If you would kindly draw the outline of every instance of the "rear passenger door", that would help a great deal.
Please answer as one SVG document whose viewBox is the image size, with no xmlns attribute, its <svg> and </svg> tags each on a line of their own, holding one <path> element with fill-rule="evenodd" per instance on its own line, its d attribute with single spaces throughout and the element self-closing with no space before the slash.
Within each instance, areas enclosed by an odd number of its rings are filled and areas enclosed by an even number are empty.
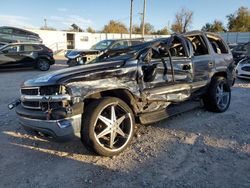
<svg viewBox="0 0 250 188">
<path fill-rule="evenodd" d="M 19 52 L 20 58 L 21 56 L 20 63 L 20 65 L 21 63 L 23 67 L 31 67 L 35 66 L 35 59 L 37 56 L 37 50 L 35 50 L 34 46 L 31 44 L 23 44 L 25 45 L 21 45 L 21 51 Z"/>
<path fill-rule="evenodd" d="M 216 71 L 223 71 L 223 73 L 226 69 L 227 71 L 228 65 L 233 64 L 233 60 L 232 56 L 230 52 L 230 50 L 224 42 L 219 36 L 210 34 L 206 34 L 207 38 L 208 39 L 212 50 L 213 56 L 213 60 L 216 66 Z"/>
<path fill-rule="evenodd" d="M 192 46 L 192 52 L 191 57 L 193 64 L 193 72 L 194 76 L 193 81 L 193 89 L 198 89 L 204 86 L 209 82 L 210 78 L 210 74 L 214 68 L 214 59 L 212 58 L 210 49 L 208 45 L 208 42 L 203 34 L 195 34 L 193 35 L 188 35 L 186 36 L 187 38 L 190 42 Z"/>
</svg>

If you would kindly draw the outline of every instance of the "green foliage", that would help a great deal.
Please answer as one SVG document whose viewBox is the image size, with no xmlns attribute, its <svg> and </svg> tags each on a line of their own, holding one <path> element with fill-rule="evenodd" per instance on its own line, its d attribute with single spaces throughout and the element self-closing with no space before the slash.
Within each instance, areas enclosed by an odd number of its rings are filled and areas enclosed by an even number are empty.
<svg viewBox="0 0 250 188">
<path fill-rule="evenodd" d="M 113 20 L 110 20 L 108 24 L 104 26 L 104 28 L 102 32 L 107 33 L 128 33 L 128 30 L 126 26 L 121 22 Z"/>
<path fill-rule="evenodd" d="M 89 27 L 85 30 L 89 33 L 95 33 L 96 32 L 93 28 Z"/>
<path fill-rule="evenodd" d="M 224 32 L 226 31 L 225 27 L 224 27 L 222 22 L 217 20 L 213 20 L 215 21 L 212 23 L 206 23 L 205 26 L 202 27 L 202 31 L 217 32 Z"/>
<path fill-rule="evenodd" d="M 155 32 L 152 34 L 159 35 L 169 35 L 170 33 L 169 29 L 167 28 L 169 27 L 165 27 L 161 29 L 156 31 L 157 32 Z"/>
<path fill-rule="evenodd" d="M 231 14 L 227 16 L 228 22 L 228 30 L 232 32 L 250 32 L 250 10 L 246 7 L 241 7 L 233 14 Z"/>
<path fill-rule="evenodd" d="M 154 31 L 154 26 L 153 25 L 149 23 L 145 23 L 145 31 L 144 29 L 146 35 L 147 34 L 152 34 L 156 31 Z M 142 25 L 138 26 L 140 25 L 133 25 L 132 30 L 133 33 L 136 34 L 141 34 L 142 32 Z"/>
</svg>

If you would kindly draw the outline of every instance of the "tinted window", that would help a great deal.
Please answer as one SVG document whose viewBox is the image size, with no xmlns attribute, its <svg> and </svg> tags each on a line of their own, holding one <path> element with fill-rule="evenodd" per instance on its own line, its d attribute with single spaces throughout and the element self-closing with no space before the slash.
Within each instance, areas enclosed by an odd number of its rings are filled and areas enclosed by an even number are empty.
<svg viewBox="0 0 250 188">
<path fill-rule="evenodd" d="M 112 49 L 122 49 L 128 47 L 128 41 L 124 41 L 126 40 L 122 41 L 119 41 L 115 43 L 112 47 Z"/>
<path fill-rule="evenodd" d="M 11 34 L 13 33 L 13 30 L 10 28 L 2 28 L 1 31 L 2 33 Z"/>
<path fill-rule="evenodd" d="M 15 29 L 14 30 L 14 34 L 19 35 L 27 35 L 27 33 L 21 30 Z"/>
<path fill-rule="evenodd" d="M 187 36 L 187 39 L 191 41 L 189 42 L 191 42 L 193 47 L 194 55 L 195 56 L 205 55 L 208 54 L 208 48 L 204 39 L 201 35 L 195 35 L 191 36 Z"/>
<path fill-rule="evenodd" d="M 137 45 L 143 43 L 140 41 L 131 41 L 131 46 Z"/>
<path fill-rule="evenodd" d="M 41 47 L 37 45 L 33 45 L 34 50 L 38 51 L 43 49 L 41 48 L 43 47 Z"/>
<path fill-rule="evenodd" d="M 9 46 L 3 49 L 4 52 L 7 53 L 13 53 L 21 51 L 21 49 L 20 45 L 12 45 L 10 46 Z"/>
<path fill-rule="evenodd" d="M 98 43 L 91 47 L 91 49 L 96 50 L 104 50 L 108 48 L 112 43 L 114 41 L 110 40 L 105 40 L 98 42 Z"/>
<path fill-rule="evenodd" d="M 228 50 L 223 41 L 218 37 L 210 35 L 207 35 L 207 37 L 215 53 L 219 54 L 228 53 Z"/>
</svg>

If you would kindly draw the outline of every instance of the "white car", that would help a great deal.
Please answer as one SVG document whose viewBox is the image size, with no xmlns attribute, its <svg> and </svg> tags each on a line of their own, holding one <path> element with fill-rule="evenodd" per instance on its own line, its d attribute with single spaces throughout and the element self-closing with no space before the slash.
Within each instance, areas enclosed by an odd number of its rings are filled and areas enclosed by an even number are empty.
<svg viewBox="0 0 250 188">
<path fill-rule="evenodd" d="M 236 76 L 239 78 L 243 78 L 250 79 L 250 57 L 248 57 L 243 59 L 237 64 L 236 71 Z"/>
</svg>

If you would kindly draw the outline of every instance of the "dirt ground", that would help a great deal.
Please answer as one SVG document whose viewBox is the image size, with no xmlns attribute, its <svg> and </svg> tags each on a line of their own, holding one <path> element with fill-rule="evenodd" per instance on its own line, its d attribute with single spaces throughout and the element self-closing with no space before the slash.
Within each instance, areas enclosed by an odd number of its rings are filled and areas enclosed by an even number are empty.
<svg viewBox="0 0 250 188">
<path fill-rule="evenodd" d="M 226 112 L 221 114 L 208 112 L 201 108 L 172 117 L 164 121 L 148 126 L 139 126 L 139 130 L 130 147 L 121 154 L 113 158 L 101 157 L 87 151 L 78 138 L 66 143 L 58 143 L 44 139 L 44 138 L 26 134 L 24 130 L 19 126 L 15 113 L 7 109 L 7 104 L 19 96 L 19 87 L 23 81 L 33 77 L 41 72 L 33 70 L 20 70 L 22 71 L 0 72 L 1 95 L 0 100 L 0 187 L 117 187 L 214 187 L 222 188 L 237 187 L 250 187 L 250 81 L 238 80 L 232 90 L 232 99 L 230 108 Z M 65 67 L 62 61 L 58 61 L 52 70 Z"/>
</svg>

